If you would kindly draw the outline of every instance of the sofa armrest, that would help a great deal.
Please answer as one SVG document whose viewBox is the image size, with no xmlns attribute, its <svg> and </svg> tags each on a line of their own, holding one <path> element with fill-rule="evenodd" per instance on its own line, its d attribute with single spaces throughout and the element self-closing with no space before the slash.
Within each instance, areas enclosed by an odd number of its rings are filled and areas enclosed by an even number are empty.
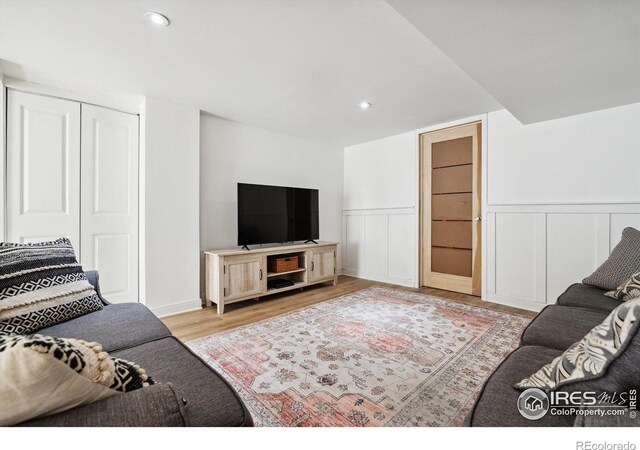
<svg viewBox="0 0 640 450">
<path fill-rule="evenodd" d="M 102 295 L 100 290 L 99 279 L 99 272 L 95 270 L 88 270 L 90 271 L 85 271 L 85 275 L 90 283 L 94 286 L 94 288 L 98 296 L 102 301 L 106 305 L 110 304 Z"/>
<path fill-rule="evenodd" d="M 178 396 L 170 383 L 160 383 L 124 394 L 112 396 L 106 399 L 49 416 L 33 419 L 23 423 L 17 426 L 42 427 L 170 427 L 189 426 L 183 400 Z"/>
</svg>

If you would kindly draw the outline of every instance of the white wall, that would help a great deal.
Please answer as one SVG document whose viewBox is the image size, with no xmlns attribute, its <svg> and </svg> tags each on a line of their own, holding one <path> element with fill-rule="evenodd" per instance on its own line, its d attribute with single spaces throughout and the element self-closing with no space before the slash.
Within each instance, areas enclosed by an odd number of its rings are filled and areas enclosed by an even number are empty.
<svg viewBox="0 0 640 450">
<path fill-rule="evenodd" d="M 602 263 L 619 240 L 623 227 L 630 226 L 640 229 L 640 182 L 631 173 L 640 163 L 640 103 L 524 126 L 505 110 L 488 113 L 488 201 L 485 207 L 485 228 L 489 239 L 486 246 L 485 267 L 487 274 L 486 299 L 536 310 L 554 301 L 571 284 L 580 281 Z"/>
<path fill-rule="evenodd" d="M 516 204 L 615 203 L 625 202 L 640 203 L 640 184 L 635 176 L 618 176 L 621 167 L 635 167 L 640 160 L 640 103 L 611 109 L 528 125 L 524 126 L 506 110 L 491 112 L 488 117 L 490 150 L 488 154 L 489 171 L 488 184 L 489 204 L 501 205 Z"/>
<path fill-rule="evenodd" d="M 200 114 L 198 109 L 175 104 L 152 98 L 146 98 L 142 118 L 142 147 L 140 180 L 142 185 L 141 213 L 141 299 L 155 314 L 162 316 L 199 308 L 201 304 L 199 297 L 199 136 Z"/>
<path fill-rule="evenodd" d="M 410 132 L 345 148 L 344 159 L 345 174 L 350 175 L 344 178 L 344 191 L 343 210 L 398 208 L 410 208 L 415 206 L 416 191 L 415 162 L 415 133 Z"/>
<path fill-rule="evenodd" d="M 417 236 L 416 232 L 417 164 L 416 133 L 410 132 L 399 135 L 349 147 L 344 150 L 345 175 L 344 182 L 343 241 L 342 266 L 344 274 L 364 278 L 411 286 L 417 283 Z"/>
<path fill-rule="evenodd" d="M 200 250 L 237 247 L 237 182 L 292 186 L 319 189 L 320 217 L 320 239 L 341 241 L 341 220 L 344 162 L 341 148 L 300 139 L 202 114 L 201 118 L 200 139 Z"/>
<path fill-rule="evenodd" d="M 536 310 L 555 301 L 565 288 L 590 274 L 607 256 L 619 239 L 621 230 L 626 226 L 640 227 L 640 184 L 632 169 L 640 165 L 640 103 L 627 106 L 524 126 L 504 110 L 492 112 L 483 117 L 484 136 L 483 169 L 485 176 L 483 191 L 483 299 Z M 393 182 L 410 177 L 417 181 L 418 166 L 418 133 L 439 128 L 435 126 L 398 136 L 345 148 L 345 189 L 343 273 L 408 285 L 417 285 L 417 257 L 412 251 L 418 249 L 417 188 L 413 192 L 405 185 L 397 190 L 398 195 L 387 197 L 382 189 L 394 189 Z"/>
</svg>

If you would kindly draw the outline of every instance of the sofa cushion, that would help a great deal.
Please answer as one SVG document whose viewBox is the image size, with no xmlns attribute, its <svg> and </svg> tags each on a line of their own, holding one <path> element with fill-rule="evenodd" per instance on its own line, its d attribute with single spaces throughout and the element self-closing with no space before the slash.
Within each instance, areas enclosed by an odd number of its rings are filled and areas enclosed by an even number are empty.
<svg viewBox="0 0 640 450">
<path fill-rule="evenodd" d="M 608 290 L 614 290 L 619 286 L 634 273 L 640 270 L 640 231 L 630 227 L 626 227 L 622 233 L 621 240 L 612 251 L 607 260 L 591 275 L 583 280 L 583 283 Z"/>
<path fill-rule="evenodd" d="M 522 389 L 535 388 L 554 390 L 565 386 L 569 390 L 582 390 L 578 386 L 589 387 L 597 392 L 619 392 L 629 388 L 636 388 L 640 380 L 637 368 L 640 351 L 640 342 L 634 340 L 640 326 L 640 298 L 624 302 L 579 341 L 566 350 L 563 354 L 547 364 L 535 373 L 517 383 L 515 387 Z M 615 365 L 619 360 L 623 363 Z M 621 358 L 624 354 L 628 358 Z M 616 367 L 615 371 L 609 368 Z"/>
<path fill-rule="evenodd" d="M 532 345 L 543 346 L 563 351 L 580 340 L 607 317 L 608 313 L 589 309 L 565 306 L 551 305 L 545 308 L 528 326 L 525 330 L 522 337 L 522 345 Z"/>
<path fill-rule="evenodd" d="M 169 330 L 148 308 L 138 303 L 107 304 L 102 310 L 79 317 L 73 320 L 39 330 L 40 334 L 59 337 L 67 337 L 99 342 L 105 351 L 111 352 L 117 350 L 131 347 L 172 335 Z"/>
<path fill-rule="evenodd" d="M 590 414 L 587 408 L 580 408 L 586 411 L 585 412 L 577 415 L 574 427 L 584 427 L 588 428 L 605 427 L 640 427 L 640 416 L 638 416 L 635 410 L 630 410 L 626 407 L 622 407 L 616 404 L 605 404 L 605 407 L 611 408 L 622 409 L 624 410 L 624 414 L 611 415 L 602 416 Z"/>
<path fill-rule="evenodd" d="M 606 291 L 595 287 L 586 285 L 582 283 L 577 283 L 570 286 L 557 300 L 557 305 L 566 306 L 579 307 L 603 311 L 608 313 L 620 305 L 620 301 L 609 297 L 605 296 Z"/>
<path fill-rule="evenodd" d="M 22 427 L 173 427 L 189 426 L 182 399 L 178 396 L 170 383 L 160 383 L 122 395 L 114 396 L 97 402 L 82 406 L 53 415 L 30 420 L 18 425 Z"/>
<path fill-rule="evenodd" d="M 562 353 L 561 351 L 537 346 L 525 346 L 517 349 L 501 364 L 487 381 L 472 411 L 467 419 L 467 425 L 478 427 L 531 427 L 572 426 L 575 420 L 575 416 L 553 416 L 549 414 L 540 419 L 535 421 L 524 418 L 517 409 L 517 402 L 521 392 L 511 386 L 539 368 Z"/>
<path fill-rule="evenodd" d="M 156 382 L 168 382 L 172 383 L 178 395 L 185 398 L 187 415 L 191 426 L 250 426 L 252 422 L 251 418 L 238 396 L 225 380 L 186 347 L 173 337 L 168 337 L 163 339 L 147 343 L 131 348 L 112 353 L 120 358 L 132 360 L 144 367 L 148 373 L 152 374 Z"/>
</svg>

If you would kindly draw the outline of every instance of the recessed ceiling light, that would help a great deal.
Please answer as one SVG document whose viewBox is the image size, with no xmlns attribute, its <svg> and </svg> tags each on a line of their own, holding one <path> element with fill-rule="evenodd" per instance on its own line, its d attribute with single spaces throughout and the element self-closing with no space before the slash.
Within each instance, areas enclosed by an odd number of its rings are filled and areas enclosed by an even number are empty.
<svg viewBox="0 0 640 450">
<path fill-rule="evenodd" d="M 372 107 L 372 103 L 364 101 L 360 103 L 360 107 L 365 110 L 370 108 Z"/>
<path fill-rule="evenodd" d="M 157 26 L 164 27 L 168 26 L 170 22 L 168 18 L 162 14 L 161 14 L 157 12 L 150 11 L 145 13 L 145 17 L 153 24 Z"/>
</svg>

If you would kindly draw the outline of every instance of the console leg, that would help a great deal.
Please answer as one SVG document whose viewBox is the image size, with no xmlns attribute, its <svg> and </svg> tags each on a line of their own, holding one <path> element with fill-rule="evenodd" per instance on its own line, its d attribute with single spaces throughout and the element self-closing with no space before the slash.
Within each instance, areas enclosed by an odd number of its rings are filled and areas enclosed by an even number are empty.
<svg viewBox="0 0 640 450">
<path fill-rule="evenodd" d="M 220 301 L 217 305 L 217 314 L 219 315 L 223 315 L 224 311 L 224 302 L 225 301 L 221 300 Z"/>
</svg>

